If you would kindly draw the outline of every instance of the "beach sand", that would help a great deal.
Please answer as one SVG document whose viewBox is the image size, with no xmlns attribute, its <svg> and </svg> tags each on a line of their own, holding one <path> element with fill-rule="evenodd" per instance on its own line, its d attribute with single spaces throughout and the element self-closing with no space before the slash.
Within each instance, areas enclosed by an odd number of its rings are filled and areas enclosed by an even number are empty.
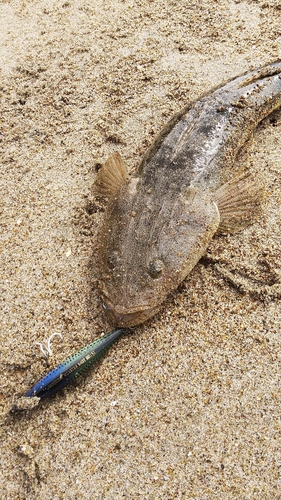
<svg viewBox="0 0 281 500">
<path fill-rule="evenodd" d="M 261 123 L 240 159 L 265 183 L 266 195 L 262 214 L 252 226 L 233 236 L 215 237 L 205 257 L 176 292 L 167 299 L 159 314 L 133 331 L 125 334 L 99 365 L 78 382 L 32 410 L 8 414 L 17 398 L 53 367 L 112 327 L 105 318 L 97 290 L 96 251 L 98 247 L 97 232 L 103 216 L 104 203 L 95 199 L 92 188 L 98 166 L 117 150 L 132 172 L 164 124 L 181 107 L 222 82 L 281 57 L 281 9 L 279 0 L 206 0 L 198 1 L 68 0 L 13 0 L 0 3 L 1 236 L 1 371 L 0 394 L 1 416 L 1 463 L 0 498 L 4 500 L 59 499 L 122 499 L 265 500 L 280 499 L 281 431 L 280 425 L 281 277 L 280 227 L 281 205 L 281 112 L 276 112 Z M 46 360 L 38 347 L 54 332 L 62 334 L 52 339 L 52 355 Z"/>
</svg>

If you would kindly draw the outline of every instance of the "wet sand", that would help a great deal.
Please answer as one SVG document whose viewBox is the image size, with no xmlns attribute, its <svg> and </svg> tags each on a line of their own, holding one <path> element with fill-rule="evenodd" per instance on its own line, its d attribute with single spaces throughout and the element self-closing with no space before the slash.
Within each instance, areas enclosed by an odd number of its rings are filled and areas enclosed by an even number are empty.
<svg viewBox="0 0 281 500">
<path fill-rule="evenodd" d="M 76 350 L 112 328 L 105 318 L 97 291 L 96 254 L 97 232 L 105 206 L 93 196 L 92 186 L 98 166 L 115 151 L 120 152 L 132 172 L 164 123 L 187 102 L 232 77 L 281 57 L 281 13 L 279 0 L 233 1 L 100 1 L 11 1 L 0 4 L 1 118 L 1 236 L 1 375 L 0 390 L 1 420 L 1 469 L 0 496 L 2 500 L 57 499 L 207 499 L 281 499 L 280 454 L 281 256 L 280 246 L 281 186 L 281 111 L 264 120 L 240 158 L 265 183 L 266 195 L 262 215 L 251 227 L 233 236 L 215 237 L 206 255 L 183 284 L 167 300 L 158 315 L 126 335 L 110 350 L 104 360 L 83 379 L 33 410 L 11 415 L 6 414 L 14 401 L 38 379 Z M 52 355 L 46 360 L 35 342 L 43 342 L 56 331 L 63 335 L 52 339 Z"/>
</svg>

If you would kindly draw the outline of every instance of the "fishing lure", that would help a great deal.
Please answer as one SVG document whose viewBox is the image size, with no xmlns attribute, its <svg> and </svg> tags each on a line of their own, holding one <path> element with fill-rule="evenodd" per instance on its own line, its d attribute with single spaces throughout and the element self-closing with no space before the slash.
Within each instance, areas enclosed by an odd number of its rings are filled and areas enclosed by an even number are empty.
<svg viewBox="0 0 281 500">
<path fill-rule="evenodd" d="M 92 343 L 84 347 L 60 364 L 41 379 L 22 396 L 26 398 L 36 397 L 42 400 L 46 399 L 74 381 L 77 377 L 89 369 L 112 344 L 122 335 L 125 330 L 123 329 L 117 329 L 97 339 Z"/>
</svg>

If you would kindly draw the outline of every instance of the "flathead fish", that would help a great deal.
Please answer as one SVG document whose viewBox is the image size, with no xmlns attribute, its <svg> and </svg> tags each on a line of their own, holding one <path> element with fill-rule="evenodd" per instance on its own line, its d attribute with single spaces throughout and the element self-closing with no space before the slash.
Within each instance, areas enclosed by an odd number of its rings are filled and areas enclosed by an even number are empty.
<svg viewBox="0 0 281 500">
<path fill-rule="evenodd" d="M 169 122 L 143 159 L 136 173 L 130 177 L 119 153 L 114 154 L 99 170 L 96 181 L 96 189 L 109 200 L 99 235 L 99 286 L 103 302 L 114 324 L 125 327 L 137 325 L 155 314 L 168 294 L 186 277 L 204 254 L 211 239 L 217 231 L 236 231 L 249 224 L 257 212 L 261 195 L 259 185 L 246 173 L 236 178 L 232 171 L 237 154 L 259 122 L 281 105 L 281 60 L 238 77 L 189 104 Z"/>
</svg>

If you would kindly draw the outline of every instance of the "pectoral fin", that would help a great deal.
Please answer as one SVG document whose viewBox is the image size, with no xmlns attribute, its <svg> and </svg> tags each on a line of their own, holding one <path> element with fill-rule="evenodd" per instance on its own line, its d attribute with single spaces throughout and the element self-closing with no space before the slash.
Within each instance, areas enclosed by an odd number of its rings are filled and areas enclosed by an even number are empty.
<svg viewBox="0 0 281 500">
<path fill-rule="evenodd" d="M 220 215 L 220 224 L 217 232 L 223 233 L 227 232 L 234 233 L 244 228 L 252 223 L 255 218 L 259 215 L 264 192 L 263 188 L 258 180 L 254 180 L 249 174 L 244 174 L 237 178 L 236 178 L 220 187 L 215 193 L 214 201 L 216 202 Z"/>
<path fill-rule="evenodd" d="M 117 193 L 120 189 L 122 185 L 126 182 L 127 178 L 127 170 L 125 165 L 119 153 L 114 153 L 104 164 L 98 172 L 97 177 L 95 183 L 95 187 L 99 194 L 105 196 L 110 197 Z"/>
</svg>

